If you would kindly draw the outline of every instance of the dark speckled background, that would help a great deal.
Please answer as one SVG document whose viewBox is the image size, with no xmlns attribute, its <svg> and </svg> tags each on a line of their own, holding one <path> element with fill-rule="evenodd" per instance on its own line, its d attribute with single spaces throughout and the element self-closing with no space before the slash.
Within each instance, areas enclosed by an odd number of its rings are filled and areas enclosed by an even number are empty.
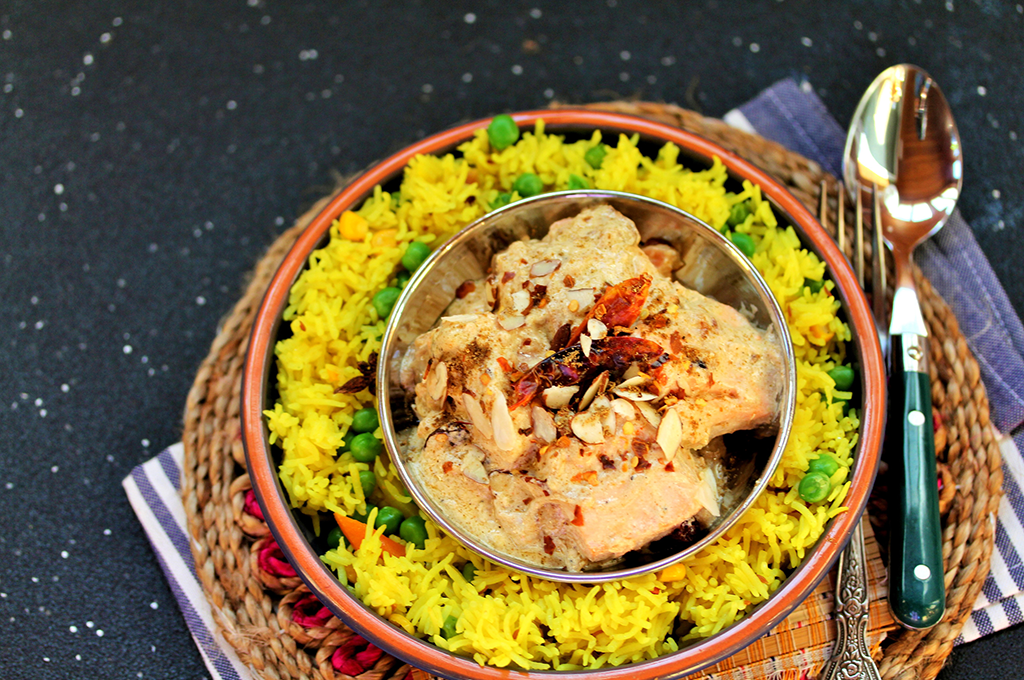
<svg viewBox="0 0 1024 680">
<path fill-rule="evenodd" d="M 1 678 L 203 678 L 206 672 L 119 483 L 129 470 L 178 438 L 185 395 L 222 317 L 238 297 L 246 273 L 273 239 L 334 180 L 454 122 L 508 110 L 619 97 L 672 101 L 718 117 L 782 77 L 807 78 L 842 124 L 847 122 L 863 89 L 887 64 L 917 62 L 938 78 L 958 118 L 967 165 L 961 207 L 1019 312 L 1024 310 L 1023 245 L 1017 235 L 1024 224 L 1024 194 L 1020 178 L 1024 149 L 1024 8 L 1017 2 L 969 1 L 734 2 L 512 1 L 366 3 L 230 0 L 161 2 L 6 0 L 0 1 L 0 674 Z M 1024 629 L 1015 628 L 956 650 L 943 679 L 1014 677 L 1024 650 Z"/>
</svg>

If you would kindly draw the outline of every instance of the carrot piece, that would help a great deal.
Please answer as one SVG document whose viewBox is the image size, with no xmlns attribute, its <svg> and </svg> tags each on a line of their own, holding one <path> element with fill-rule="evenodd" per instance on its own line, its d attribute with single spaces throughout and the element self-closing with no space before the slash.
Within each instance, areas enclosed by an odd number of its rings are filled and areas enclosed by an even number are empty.
<svg viewBox="0 0 1024 680">
<path fill-rule="evenodd" d="M 344 536 L 351 544 L 355 550 L 358 550 L 366 536 L 367 524 L 342 515 L 338 513 L 334 513 L 335 518 Z M 394 556 L 401 557 L 405 557 L 405 549 L 403 545 L 382 534 L 379 538 L 384 551 Z"/>
</svg>

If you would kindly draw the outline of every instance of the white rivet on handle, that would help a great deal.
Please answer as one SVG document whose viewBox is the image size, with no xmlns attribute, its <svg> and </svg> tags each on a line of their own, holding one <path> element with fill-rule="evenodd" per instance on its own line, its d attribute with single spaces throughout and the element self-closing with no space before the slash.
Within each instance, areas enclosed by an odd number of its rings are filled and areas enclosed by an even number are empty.
<svg viewBox="0 0 1024 680">
<path fill-rule="evenodd" d="M 925 422 L 925 415 L 920 411 L 914 410 L 909 412 L 907 418 L 909 423 L 914 426 L 922 426 Z"/>
<path fill-rule="evenodd" d="M 915 566 L 913 573 L 916 578 L 921 581 L 925 581 L 930 577 L 931 573 L 929 567 L 923 564 L 919 564 Z"/>
</svg>

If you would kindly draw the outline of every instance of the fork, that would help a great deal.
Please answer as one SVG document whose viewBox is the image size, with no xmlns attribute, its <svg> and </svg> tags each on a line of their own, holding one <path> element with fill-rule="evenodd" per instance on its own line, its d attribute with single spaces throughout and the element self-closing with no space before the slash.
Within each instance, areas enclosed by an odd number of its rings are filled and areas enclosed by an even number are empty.
<svg viewBox="0 0 1024 680">
<path fill-rule="evenodd" d="M 880 680 L 879 671 L 870 654 L 867 639 L 869 616 L 868 581 L 866 552 L 861 520 L 858 521 L 847 545 L 839 559 L 835 598 L 837 637 L 830 657 L 819 676 L 820 680 Z M 885 289 L 883 251 L 878 245 L 882 233 L 876 223 L 872 270 L 873 291 L 880 291 L 873 295 L 876 327 L 884 329 L 884 323 L 879 325 L 879 319 L 884 317 L 884 293 Z M 854 250 L 855 268 L 859 285 L 864 288 L 864 231 L 860 195 L 857 191 Z M 845 255 L 844 187 L 840 181 L 838 185 L 836 240 L 840 250 Z M 820 187 L 819 222 L 828 229 L 828 195 L 826 182 L 822 180 Z M 872 215 L 877 215 L 877 210 L 872 210 Z"/>
</svg>

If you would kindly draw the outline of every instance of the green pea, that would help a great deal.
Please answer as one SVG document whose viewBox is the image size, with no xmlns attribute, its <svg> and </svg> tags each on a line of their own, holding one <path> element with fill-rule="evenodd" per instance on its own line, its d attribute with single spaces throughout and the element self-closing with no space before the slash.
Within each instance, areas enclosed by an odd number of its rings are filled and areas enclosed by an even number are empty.
<svg viewBox="0 0 1024 680">
<path fill-rule="evenodd" d="M 417 548 L 423 549 L 426 540 L 428 536 L 423 518 L 419 516 L 413 516 L 402 521 L 399 531 L 400 537 L 405 540 L 416 545 Z"/>
<path fill-rule="evenodd" d="M 411 277 L 410 272 L 404 270 L 397 273 L 395 279 L 396 287 L 404 289 Z"/>
<path fill-rule="evenodd" d="M 730 215 L 727 221 L 727 225 L 734 227 L 744 222 L 750 214 L 750 210 L 746 202 L 741 202 L 733 205 L 730 212 Z"/>
<path fill-rule="evenodd" d="M 401 294 L 401 289 L 393 287 L 386 287 L 375 294 L 371 301 L 379 316 L 383 319 L 387 318 L 391 312 L 396 302 Z"/>
<path fill-rule="evenodd" d="M 343 536 L 340 528 L 334 527 L 327 535 L 326 539 L 329 549 L 335 549 L 340 546 Z"/>
<path fill-rule="evenodd" d="M 338 451 L 340 452 L 349 451 L 351 446 L 352 439 L 356 436 L 356 433 L 350 429 L 344 436 L 341 445 Z"/>
<path fill-rule="evenodd" d="M 467 582 L 472 583 L 475 578 L 477 571 L 475 565 L 471 562 L 467 562 L 462 568 L 462 574 Z"/>
<path fill-rule="evenodd" d="M 378 415 L 375 409 L 370 407 L 357 410 L 352 417 L 351 429 L 358 433 L 367 432 L 373 432 L 379 425 L 379 420 Z"/>
<path fill-rule="evenodd" d="M 359 473 L 359 481 L 364 493 L 364 498 L 369 496 L 376 489 L 376 478 L 374 473 L 369 470 L 361 470 Z"/>
<path fill-rule="evenodd" d="M 401 264 L 410 272 L 414 272 L 429 257 L 431 250 L 428 245 L 420 241 L 413 241 L 408 245 L 406 250 L 401 259 Z"/>
<path fill-rule="evenodd" d="M 816 294 L 823 288 L 824 284 L 824 280 L 817 280 L 806 278 L 804 280 L 804 286 L 809 288 L 812 293 Z"/>
<path fill-rule="evenodd" d="M 385 535 L 393 535 L 399 531 L 404 517 L 399 509 L 389 506 L 381 506 L 378 511 L 375 522 L 375 528 L 385 527 Z"/>
<path fill-rule="evenodd" d="M 449 614 L 444 621 L 441 632 L 442 637 L 446 639 L 450 639 L 456 635 L 456 630 L 457 618 Z"/>
<path fill-rule="evenodd" d="M 854 381 L 854 372 L 851 367 L 844 365 L 838 365 L 827 373 L 833 380 L 837 389 L 845 391 L 850 389 L 853 385 Z"/>
<path fill-rule="evenodd" d="M 799 495 L 805 502 L 812 503 L 817 503 L 825 499 L 831 490 L 831 484 L 828 476 L 821 472 L 808 472 L 800 482 L 798 487 Z"/>
<path fill-rule="evenodd" d="M 519 137 L 519 130 L 513 118 L 506 114 L 501 114 L 493 118 L 488 126 L 487 131 L 488 136 L 491 146 L 498 150 L 502 150 L 515 143 Z"/>
<path fill-rule="evenodd" d="M 490 208 L 494 210 L 509 204 L 511 201 L 512 194 L 509 192 L 504 192 L 498 194 L 494 200 L 490 204 Z"/>
<path fill-rule="evenodd" d="M 808 472 L 821 472 L 830 478 L 839 468 L 839 464 L 831 455 L 825 454 L 821 454 L 809 462 Z"/>
<path fill-rule="evenodd" d="M 607 153 L 607 147 L 603 144 L 598 144 L 587 151 L 584 156 L 584 160 L 593 168 L 596 169 L 600 168 Z"/>
<path fill-rule="evenodd" d="M 576 174 L 570 174 L 567 187 L 570 190 L 578 190 L 591 188 L 588 180 Z"/>
<path fill-rule="evenodd" d="M 740 250 L 743 254 L 749 258 L 753 256 L 756 250 L 756 246 L 752 237 L 747 234 L 736 232 L 730 233 L 730 239 Z"/>
<path fill-rule="evenodd" d="M 356 461 L 367 463 L 373 462 L 379 456 L 383 449 L 381 441 L 376 438 L 372 433 L 366 432 L 356 435 L 352 440 L 350 446 L 351 454 Z"/>
<path fill-rule="evenodd" d="M 512 187 L 514 191 L 524 198 L 535 196 L 543 192 L 543 183 L 537 175 L 532 173 L 524 173 L 515 180 Z"/>
</svg>

